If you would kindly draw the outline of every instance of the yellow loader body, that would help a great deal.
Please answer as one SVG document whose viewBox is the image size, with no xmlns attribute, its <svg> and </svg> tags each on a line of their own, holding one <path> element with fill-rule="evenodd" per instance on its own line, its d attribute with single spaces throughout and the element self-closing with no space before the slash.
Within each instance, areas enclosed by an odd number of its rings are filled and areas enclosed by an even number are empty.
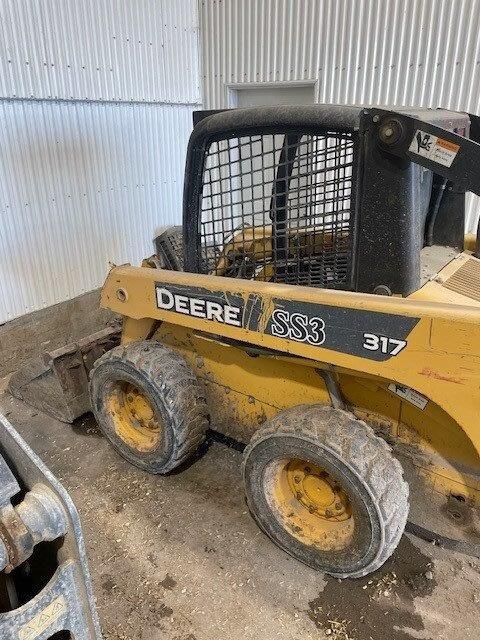
<svg viewBox="0 0 480 640">
<path fill-rule="evenodd" d="M 446 266 L 437 276 L 408 298 L 389 297 L 128 266 L 114 267 L 110 272 L 102 291 L 102 305 L 124 316 L 122 344 L 154 337 L 182 354 L 190 363 L 207 389 L 213 427 L 237 439 L 247 439 L 261 424 L 281 410 L 301 404 L 329 404 L 333 401 L 323 374 L 332 374 L 346 407 L 365 420 L 405 454 L 419 472 L 441 493 L 460 495 L 478 502 L 480 498 L 480 426 L 478 418 L 480 399 L 480 261 L 465 252 Z"/>
<path fill-rule="evenodd" d="M 480 232 L 472 252 L 456 253 L 464 244 L 466 191 L 480 195 L 480 178 L 476 168 L 480 159 L 479 118 L 470 114 L 420 109 L 396 110 L 325 105 L 254 108 L 200 113 L 189 141 L 185 173 L 182 228 L 167 228 L 155 239 L 156 253 L 139 268 L 125 266 L 112 269 L 103 288 L 102 305 L 124 316 L 122 344 L 98 358 L 90 375 L 91 407 L 103 432 L 120 454 L 143 470 L 163 475 L 193 459 L 210 428 L 247 443 L 242 456 L 242 476 L 247 506 L 260 528 L 280 547 L 308 566 L 341 578 L 363 576 L 379 568 L 394 551 L 407 525 L 434 542 L 441 535 L 426 529 L 436 506 L 455 520 L 462 536 L 475 535 L 476 504 L 480 498 Z M 456 549 L 461 542 L 447 538 Z"/>
</svg>

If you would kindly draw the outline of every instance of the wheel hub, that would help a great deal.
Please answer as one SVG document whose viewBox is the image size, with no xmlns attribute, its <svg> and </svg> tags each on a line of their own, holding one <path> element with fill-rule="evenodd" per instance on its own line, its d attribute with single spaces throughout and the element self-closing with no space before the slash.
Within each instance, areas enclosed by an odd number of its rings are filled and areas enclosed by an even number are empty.
<svg viewBox="0 0 480 640">
<path fill-rule="evenodd" d="M 141 390 L 132 384 L 124 382 L 117 385 L 112 389 L 108 403 L 117 434 L 130 446 L 140 452 L 145 453 L 155 448 L 161 436 L 162 427 L 148 398 Z"/>
<path fill-rule="evenodd" d="M 124 392 L 124 404 L 126 412 L 130 415 L 132 419 L 137 421 L 141 427 L 154 429 L 159 427 L 154 419 L 154 412 L 147 398 L 136 388 L 129 384 L 127 388 Z"/>
<path fill-rule="evenodd" d="M 315 465 L 298 461 L 293 461 L 288 464 L 286 471 L 288 478 L 289 485 L 297 499 L 311 513 L 325 520 L 340 522 L 348 519 L 350 515 L 348 511 L 349 507 L 349 500 L 338 484 L 334 482 L 326 472 Z"/>
<path fill-rule="evenodd" d="M 284 526 L 297 538 L 306 544 L 312 545 L 324 551 L 340 550 L 346 548 L 352 539 L 355 525 L 351 504 L 347 494 L 338 481 L 325 470 L 309 461 L 297 459 L 284 459 L 274 461 L 267 477 L 271 487 L 270 504 Z"/>
</svg>

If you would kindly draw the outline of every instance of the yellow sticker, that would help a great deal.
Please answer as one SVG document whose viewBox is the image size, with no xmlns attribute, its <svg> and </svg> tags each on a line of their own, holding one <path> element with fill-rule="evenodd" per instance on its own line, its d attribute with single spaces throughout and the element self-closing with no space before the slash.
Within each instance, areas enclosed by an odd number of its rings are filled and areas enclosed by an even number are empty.
<svg viewBox="0 0 480 640">
<path fill-rule="evenodd" d="M 64 596 L 59 596 L 37 614 L 19 630 L 18 635 L 19 640 L 35 640 L 55 622 L 67 612 L 67 605 Z"/>
</svg>

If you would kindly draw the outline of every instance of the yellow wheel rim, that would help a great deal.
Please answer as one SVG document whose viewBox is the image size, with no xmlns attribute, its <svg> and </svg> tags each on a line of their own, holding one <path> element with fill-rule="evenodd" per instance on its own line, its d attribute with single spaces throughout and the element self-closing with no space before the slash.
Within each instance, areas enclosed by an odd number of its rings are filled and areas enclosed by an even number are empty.
<svg viewBox="0 0 480 640">
<path fill-rule="evenodd" d="M 116 433 L 127 445 L 142 453 L 148 453 L 157 447 L 162 435 L 163 426 L 146 395 L 133 384 L 125 382 L 118 382 L 112 387 L 107 400 L 107 408 L 111 416 Z"/>
<path fill-rule="evenodd" d="M 267 499 L 270 506 L 281 522 L 295 537 L 305 544 L 327 551 L 338 551 L 348 546 L 352 539 L 354 530 L 354 520 L 350 500 L 340 484 L 323 469 L 309 462 L 297 459 L 277 461 L 271 465 L 266 475 L 267 489 Z"/>
</svg>

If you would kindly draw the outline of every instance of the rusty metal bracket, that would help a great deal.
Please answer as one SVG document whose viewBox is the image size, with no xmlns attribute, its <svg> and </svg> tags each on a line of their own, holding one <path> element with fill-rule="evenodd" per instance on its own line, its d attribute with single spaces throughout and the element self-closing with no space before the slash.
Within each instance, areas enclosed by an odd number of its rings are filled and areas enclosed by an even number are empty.
<svg viewBox="0 0 480 640">
<path fill-rule="evenodd" d="M 0 416 L 0 573 L 8 574 L 31 556 L 37 543 L 58 540 L 57 567 L 52 578 L 32 599 L 18 607 L 0 614 L 0 638 L 18 638 L 22 640 L 45 640 L 62 631 L 68 632 L 77 640 L 101 640 L 100 626 L 95 609 L 82 533 L 77 512 L 67 492 L 23 440 L 4 416 Z"/>
</svg>

